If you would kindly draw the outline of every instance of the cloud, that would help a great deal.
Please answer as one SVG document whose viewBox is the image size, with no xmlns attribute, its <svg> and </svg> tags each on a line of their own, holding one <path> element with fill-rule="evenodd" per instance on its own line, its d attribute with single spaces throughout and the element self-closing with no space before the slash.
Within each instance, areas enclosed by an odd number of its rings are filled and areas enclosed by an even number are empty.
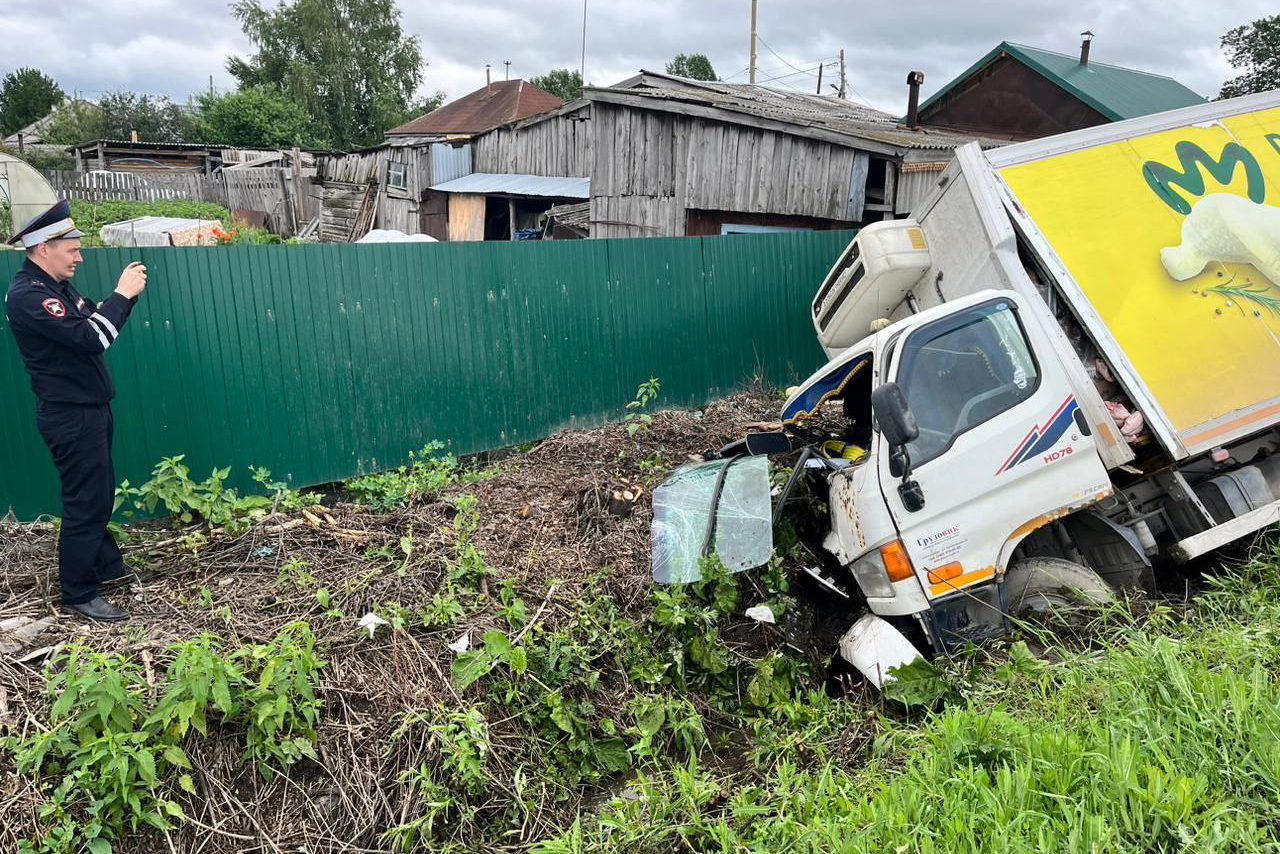
<svg viewBox="0 0 1280 854">
<path fill-rule="evenodd" d="M 1197 92 L 1211 97 L 1232 73 L 1217 42 L 1227 29 L 1275 13 L 1271 4 L 1255 0 L 1227 2 L 1077 0 L 1072 3 L 1017 0 L 990 0 L 983 4 L 921 0 L 911 5 L 833 0 L 759 0 L 758 78 L 780 88 L 814 91 L 817 65 L 824 64 L 824 84 L 837 76 L 836 57 L 843 48 L 852 96 L 893 112 L 903 108 L 907 71 L 926 72 L 925 96 L 938 89 L 1004 39 L 1075 54 L 1081 29 L 1095 31 L 1092 59 L 1173 76 Z M 24 4 L 0 17 L 0 38 L 9 68 L 34 65 L 54 77 L 64 88 L 94 95 L 117 87 L 182 99 L 213 84 L 224 89 L 235 85 L 224 69 L 227 55 L 253 52 L 227 6 L 183 0 L 104 0 L 98 3 Z M 483 85 L 486 62 L 497 80 L 511 61 L 510 76 L 530 78 L 557 67 L 578 68 L 582 58 L 583 0 L 547 0 L 534 4 L 473 0 L 440 0 L 430 3 L 401 1 L 403 29 L 421 40 L 425 69 L 424 92 L 442 89 L 453 99 Z M 586 0 L 586 69 L 588 82 L 607 86 L 644 68 L 660 71 L 676 52 L 705 52 L 721 75 L 746 80 L 750 3 L 746 0 Z"/>
</svg>

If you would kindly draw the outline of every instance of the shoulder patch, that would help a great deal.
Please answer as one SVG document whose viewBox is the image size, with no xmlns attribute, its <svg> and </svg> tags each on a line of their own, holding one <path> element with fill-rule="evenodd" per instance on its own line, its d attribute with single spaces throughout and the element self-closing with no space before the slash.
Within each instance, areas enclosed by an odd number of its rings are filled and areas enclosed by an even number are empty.
<svg viewBox="0 0 1280 854">
<path fill-rule="evenodd" d="M 42 301 L 42 306 L 48 314 L 56 318 L 60 318 L 66 316 L 66 309 L 60 300 L 53 298 L 49 298 Z"/>
</svg>

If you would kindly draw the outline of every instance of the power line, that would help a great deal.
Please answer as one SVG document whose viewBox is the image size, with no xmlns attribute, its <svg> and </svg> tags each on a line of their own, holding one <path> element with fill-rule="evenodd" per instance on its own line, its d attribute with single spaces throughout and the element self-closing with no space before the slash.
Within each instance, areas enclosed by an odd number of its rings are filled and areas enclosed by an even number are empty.
<svg viewBox="0 0 1280 854">
<path fill-rule="evenodd" d="M 817 76 L 816 71 L 817 67 L 832 67 L 839 64 L 835 62 L 824 62 L 820 63 L 814 63 L 811 67 L 789 72 L 785 74 L 775 75 L 781 77 L 795 76 L 805 74 L 812 76 Z M 773 74 L 773 71 L 780 71 L 784 69 L 775 69 L 772 71 L 762 73 Z"/>
<path fill-rule="evenodd" d="M 792 64 L 780 55 L 766 42 L 757 34 L 756 39 L 762 44 L 779 60 L 789 67 L 797 71 L 803 71 L 803 70 Z"/>
<path fill-rule="evenodd" d="M 836 57 L 830 57 L 804 64 L 813 66 L 815 68 L 819 65 L 827 66 L 835 64 Z M 788 65 L 765 70 L 758 70 L 757 74 L 771 75 L 775 72 L 783 70 L 786 67 L 795 67 Z M 738 72 L 723 79 L 724 82 L 728 82 L 734 78 L 740 76 L 748 70 L 743 69 Z M 801 69 L 792 74 L 808 74 L 816 76 L 816 71 Z M 783 76 L 793 76 L 791 75 L 780 75 Z"/>
<path fill-rule="evenodd" d="M 865 96 L 853 87 L 851 83 L 849 83 L 847 77 L 845 86 L 862 100 L 858 101 L 864 106 L 870 107 L 874 109 Z"/>
<path fill-rule="evenodd" d="M 814 78 L 818 77 L 816 69 L 813 71 L 799 71 L 777 76 L 758 79 L 758 82 L 780 81 L 804 75 Z M 827 67 L 825 65 L 821 67 Z"/>
<path fill-rule="evenodd" d="M 859 103 L 864 106 L 871 107 L 871 106 L 867 98 L 845 81 L 848 89 L 858 96 L 860 100 Z"/>
<path fill-rule="evenodd" d="M 833 54 L 828 56 L 821 56 L 817 59 L 811 59 L 803 61 L 802 65 L 816 65 L 819 63 L 832 63 L 841 57 Z M 731 74 L 731 77 L 735 77 L 749 69 L 745 68 L 734 74 Z M 791 63 L 787 63 L 785 68 L 796 68 Z M 784 67 L 781 66 L 772 70 L 777 70 Z"/>
<path fill-rule="evenodd" d="M 813 94 L 805 90 L 799 89 L 791 84 L 784 81 L 777 81 L 777 85 L 797 94 L 804 95 Z"/>
<path fill-rule="evenodd" d="M 801 75 L 807 75 L 814 78 L 818 77 L 816 66 L 826 67 L 831 64 L 835 64 L 836 57 L 828 57 L 813 63 L 816 68 L 808 69 L 798 67 L 787 60 L 779 54 L 757 33 L 756 38 L 766 49 L 787 67 L 793 69 L 793 73 L 772 77 L 758 78 L 757 83 L 774 82 L 782 86 L 802 94 L 808 94 L 799 90 L 787 83 L 785 79 Z M 862 105 L 870 107 L 868 99 L 852 86 L 846 78 L 846 88 L 859 98 Z M 744 69 L 729 77 L 722 79 L 726 83 L 749 69 Z M 759 73 L 769 74 L 782 69 L 778 68 Z"/>
<path fill-rule="evenodd" d="M 788 74 L 775 75 L 763 78 L 758 78 L 758 81 L 779 80 L 800 76 L 806 74 L 810 74 L 810 76 L 816 76 L 816 72 L 807 72 L 798 71 L 786 73 Z"/>
<path fill-rule="evenodd" d="M 780 79 L 805 75 L 815 78 L 819 76 L 816 70 L 820 67 L 823 68 L 834 67 L 838 63 L 822 63 L 811 68 L 774 76 L 766 79 Z"/>
</svg>

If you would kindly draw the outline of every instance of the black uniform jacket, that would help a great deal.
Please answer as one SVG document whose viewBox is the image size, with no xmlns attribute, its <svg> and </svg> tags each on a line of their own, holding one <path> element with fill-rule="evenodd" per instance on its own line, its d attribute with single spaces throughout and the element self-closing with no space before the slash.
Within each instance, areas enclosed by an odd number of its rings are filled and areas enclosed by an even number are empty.
<svg viewBox="0 0 1280 854">
<path fill-rule="evenodd" d="M 28 259 L 15 276 L 6 294 L 6 315 L 37 397 L 45 402 L 104 405 L 114 397 L 114 388 L 102 355 L 116 340 L 136 301 L 115 293 L 99 304 L 81 295 L 67 282 L 57 282 Z"/>
</svg>

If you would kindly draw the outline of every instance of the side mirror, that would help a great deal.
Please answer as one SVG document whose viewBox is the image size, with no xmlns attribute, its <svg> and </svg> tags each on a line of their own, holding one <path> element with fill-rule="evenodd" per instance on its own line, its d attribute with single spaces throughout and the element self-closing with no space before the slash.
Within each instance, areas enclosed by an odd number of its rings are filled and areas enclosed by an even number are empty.
<svg viewBox="0 0 1280 854">
<path fill-rule="evenodd" d="M 907 512 L 917 512 L 925 506 L 925 498 L 919 483 L 911 479 L 911 462 L 906 446 L 920 435 L 918 425 L 908 406 L 901 388 L 896 383 L 888 382 L 872 391 L 872 409 L 880 431 L 889 447 L 889 468 L 891 476 L 903 478 L 897 490 Z"/>
<path fill-rule="evenodd" d="M 793 450 L 793 445 L 791 439 L 785 432 L 759 432 L 747 434 L 744 438 L 748 455 L 753 456 L 767 456 L 787 453 Z"/>
<path fill-rule="evenodd" d="M 901 478 L 909 473 L 910 463 L 908 454 L 905 446 L 895 446 L 890 450 L 888 466 L 890 475 L 896 478 Z"/>
<path fill-rule="evenodd" d="M 915 440 L 919 434 L 919 428 L 915 418 L 909 408 L 904 394 L 896 383 L 887 382 L 873 390 L 871 399 L 873 412 L 880 430 L 891 448 L 900 448 Z"/>
<path fill-rule="evenodd" d="M 733 458 L 743 456 L 768 456 L 787 453 L 795 449 L 791 439 L 787 434 L 780 432 L 749 433 L 743 438 L 724 446 L 717 452 L 704 455 L 706 459 Z"/>
</svg>

